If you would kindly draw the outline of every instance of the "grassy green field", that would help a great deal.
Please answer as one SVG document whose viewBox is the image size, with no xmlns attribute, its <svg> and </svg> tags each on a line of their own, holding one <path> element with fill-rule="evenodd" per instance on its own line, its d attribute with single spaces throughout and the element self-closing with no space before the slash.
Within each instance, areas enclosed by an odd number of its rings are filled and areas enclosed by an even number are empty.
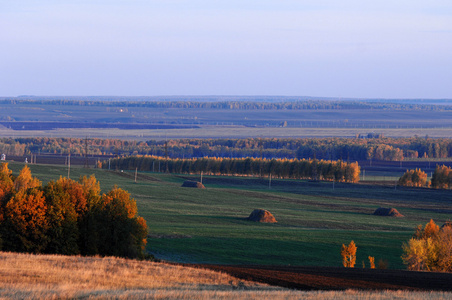
<svg viewBox="0 0 452 300">
<path fill-rule="evenodd" d="M 271 190 L 266 179 L 226 177 L 204 177 L 205 190 L 180 187 L 186 177 L 167 174 L 139 173 L 135 184 L 133 172 L 112 172 L 94 169 L 72 168 L 70 177 L 76 179 L 80 176 L 94 174 L 101 184 L 102 191 L 106 191 L 116 184 L 131 193 L 137 202 L 139 214 L 145 218 L 149 227 L 148 250 L 158 258 L 174 261 L 197 263 L 311 265 L 326 266 L 341 266 L 340 248 L 342 244 L 354 240 L 357 245 L 357 266 L 361 267 L 364 260 L 368 268 L 367 256 L 374 256 L 377 262 L 381 259 L 389 262 L 389 268 L 405 268 L 400 257 L 402 242 L 407 241 L 413 233 L 416 225 L 425 224 L 432 218 L 440 225 L 451 218 L 452 208 L 450 191 L 415 189 L 337 183 L 333 186 L 331 182 L 315 182 L 283 180 L 272 180 Z M 67 176 L 67 168 L 59 166 L 30 165 L 33 174 L 45 183 L 61 176 Z M 271 211 L 279 223 L 273 224 L 254 223 L 245 220 L 254 208 L 262 208 Z M 401 218 L 380 217 L 371 215 L 380 206 L 397 208 L 405 217 Z M 10 167 L 16 176 L 23 164 L 11 163 Z"/>
</svg>

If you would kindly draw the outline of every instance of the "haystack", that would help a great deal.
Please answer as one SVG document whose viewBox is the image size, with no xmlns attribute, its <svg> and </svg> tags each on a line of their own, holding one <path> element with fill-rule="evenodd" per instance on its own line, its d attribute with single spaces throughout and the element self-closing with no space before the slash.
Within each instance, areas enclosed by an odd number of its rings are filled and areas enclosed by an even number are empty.
<svg viewBox="0 0 452 300">
<path fill-rule="evenodd" d="M 376 209 L 373 215 L 382 216 L 400 217 L 405 217 L 396 210 L 398 209 L 392 208 L 385 208 L 381 207 L 377 209 Z"/>
<path fill-rule="evenodd" d="M 189 187 L 194 188 L 205 189 L 205 187 L 201 182 L 191 181 L 185 181 L 182 185 L 182 187 Z"/>
<path fill-rule="evenodd" d="M 275 223 L 277 222 L 275 218 L 269 211 L 262 209 L 255 209 L 249 216 L 247 219 L 247 220 L 256 222 L 271 223 Z"/>
</svg>

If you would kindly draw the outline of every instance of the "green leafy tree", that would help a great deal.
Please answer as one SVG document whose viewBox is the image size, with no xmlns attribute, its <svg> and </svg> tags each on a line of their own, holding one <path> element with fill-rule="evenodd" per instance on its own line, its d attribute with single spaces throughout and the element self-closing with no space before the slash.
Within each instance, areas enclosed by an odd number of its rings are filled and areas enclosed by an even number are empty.
<svg viewBox="0 0 452 300">
<path fill-rule="evenodd" d="M 75 254 L 79 253 L 78 241 L 79 237 L 78 222 L 85 210 L 86 206 L 86 200 L 83 193 L 81 185 L 77 182 L 66 178 L 61 178 L 58 180 L 49 182 L 45 188 L 45 193 L 48 209 L 48 213 L 49 229 L 47 233 L 49 240 L 46 250 L 47 253 Z"/>
<path fill-rule="evenodd" d="M 147 228 L 145 220 L 137 215 L 136 201 L 130 198 L 130 194 L 122 189 L 115 187 L 106 194 L 103 194 L 98 202 L 92 204 L 83 221 L 84 230 L 94 232 L 85 236 L 86 241 L 82 241 L 82 253 L 87 254 L 94 252 L 103 255 L 119 256 L 132 258 L 139 257 L 143 257 L 144 248 L 146 244 Z"/>
</svg>

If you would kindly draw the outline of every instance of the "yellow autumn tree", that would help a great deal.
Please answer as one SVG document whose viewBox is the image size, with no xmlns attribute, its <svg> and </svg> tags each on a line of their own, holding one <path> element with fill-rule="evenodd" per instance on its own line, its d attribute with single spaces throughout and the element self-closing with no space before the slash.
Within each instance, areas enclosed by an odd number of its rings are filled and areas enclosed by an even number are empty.
<svg viewBox="0 0 452 300">
<path fill-rule="evenodd" d="M 440 229 L 432 219 L 425 227 L 419 226 L 417 227 L 415 235 L 406 243 L 402 245 L 403 253 L 402 258 L 408 269 L 418 271 L 429 271 L 452 272 L 452 230 L 451 226 L 444 226 Z"/>
<path fill-rule="evenodd" d="M 437 235 L 436 239 L 442 242 L 438 243 L 436 248 L 438 257 L 437 265 L 439 270 L 445 272 L 452 272 L 452 227 L 448 226 L 443 226 L 440 231 Z"/>
<path fill-rule="evenodd" d="M 428 185 L 427 180 L 427 174 L 421 170 L 420 169 L 416 169 L 414 170 L 408 170 L 399 178 L 398 183 L 398 184 L 402 186 L 415 187 L 423 187 Z"/>
<path fill-rule="evenodd" d="M 41 182 L 36 178 L 32 176 L 31 171 L 28 166 L 24 166 L 17 177 L 14 181 L 14 184 L 16 191 L 20 191 L 25 190 L 32 188 L 39 187 L 41 186 Z"/>
<path fill-rule="evenodd" d="M 96 204 L 100 201 L 100 193 L 101 191 L 99 182 L 97 180 L 94 175 L 89 176 L 91 177 L 84 176 L 79 178 L 79 181 L 78 181 L 81 185 L 87 204 L 88 208 Z"/>
<path fill-rule="evenodd" d="M 352 268 L 355 266 L 356 260 L 356 254 L 357 248 L 353 240 L 352 240 L 348 246 L 342 245 L 341 254 L 342 258 L 343 266 L 347 268 Z"/>
</svg>

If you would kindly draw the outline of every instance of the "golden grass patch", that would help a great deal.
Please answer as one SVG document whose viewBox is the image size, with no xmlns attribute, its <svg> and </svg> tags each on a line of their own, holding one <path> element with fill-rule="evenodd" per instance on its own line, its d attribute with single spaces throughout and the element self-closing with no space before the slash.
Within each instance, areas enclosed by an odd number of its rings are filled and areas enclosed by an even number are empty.
<svg viewBox="0 0 452 300">
<path fill-rule="evenodd" d="M 393 291 L 363 292 L 351 290 L 345 291 L 316 291 L 308 292 L 291 290 L 250 282 L 242 281 L 223 273 L 208 270 L 178 266 L 162 263 L 157 263 L 110 257 L 90 257 L 51 255 L 37 255 L 0 252 L 0 299 L 75 299 L 79 298 L 98 299 L 373 299 L 450 299 L 452 294 L 443 292 L 415 292 Z"/>
</svg>

